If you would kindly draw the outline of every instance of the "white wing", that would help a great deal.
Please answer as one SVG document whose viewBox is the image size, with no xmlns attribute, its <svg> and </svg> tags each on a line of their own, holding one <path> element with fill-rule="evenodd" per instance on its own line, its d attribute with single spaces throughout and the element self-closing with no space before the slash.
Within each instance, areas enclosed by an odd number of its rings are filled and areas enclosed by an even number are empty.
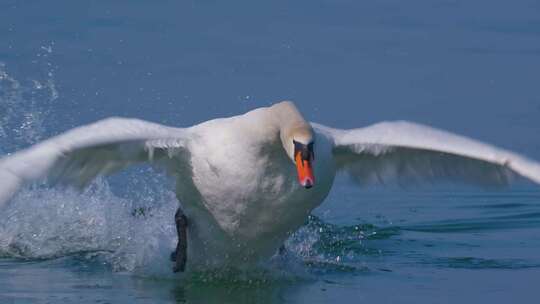
<svg viewBox="0 0 540 304">
<path fill-rule="evenodd" d="M 88 183 L 99 174 L 107 174 L 139 162 L 170 158 L 174 152 L 181 152 L 185 146 L 187 138 L 185 129 L 167 127 L 157 124 L 136 119 L 110 118 L 88 125 L 79 127 L 37 144 L 26 149 L 0 159 L 0 207 L 4 205 L 23 184 L 46 177 L 69 182 L 81 187 Z"/>
<path fill-rule="evenodd" d="M 385 183 L 391 180 L 396 180 L 400 182 L 419 181 L 438 179 L 487 185 L 506 185 L 513 174 L 518 174 L 540 185 L 540 163 L 534 161 L 512 152 L 468 138 L 426 126 L 403 121 L 396 122 L 383 122 L 363 128 L 347 130 L 334 129 L 321 125 L 313 124 L 315 130 L 329 138 L 334 144 L 334 155 L 339 168 L 349 171 L 355 180 L 362 184 L 377 183 Z"/>
</svg>

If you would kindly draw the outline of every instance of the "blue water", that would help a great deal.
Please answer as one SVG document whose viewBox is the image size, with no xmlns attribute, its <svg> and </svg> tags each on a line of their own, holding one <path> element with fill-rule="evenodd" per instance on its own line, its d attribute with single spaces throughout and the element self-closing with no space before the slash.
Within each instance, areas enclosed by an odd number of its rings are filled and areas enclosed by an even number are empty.
<svg viewBox="0 0 540 304">
<path fill-rule="evenodd" d="M 75 126 L 113 115 L 136 117 L 177 126 L 187 126 L 212 118 L 233 115 L 283 99 L 293 99 L 308 119 L 335 127 L 352 128 L 383 120 L 408 119 L 463 134 L 540 159 L 540 86 L 540 3 L 536 1 L 320 1 L 223 2 L 213 1 L 89 1 L 4 1 L 0 2 L 0 154 L 10 153 Z M 286 244 L 286 255 L 276 257 L 258 271 L 250 273 L 208 273 L 173 275 L 167 257 L 174 245 L 175 234 L 171 216 L 177 204 L 166 177 L 148 167 L 138 167 L 116 176 L 96 181 L 83 194 L 70 189 L 48 189 L 36 184 L 22 190 L 0 217 L 0 303 L 326 303 L 330 302 L 425 303 L 485 302 L 496 303 L 536 303 L 537 280 L 540 275 L 540 188 L 519 180 L 510 188 L 485 190 L 457 185 L 432 184 L 404 189 L 389 184 L 387 188 L 359 189 L 344 176 L 339 177 L 329 198 Z M 134 215 L 132 211 L 142 207 L 152 211 L 144 216 Z"/>
</svg>

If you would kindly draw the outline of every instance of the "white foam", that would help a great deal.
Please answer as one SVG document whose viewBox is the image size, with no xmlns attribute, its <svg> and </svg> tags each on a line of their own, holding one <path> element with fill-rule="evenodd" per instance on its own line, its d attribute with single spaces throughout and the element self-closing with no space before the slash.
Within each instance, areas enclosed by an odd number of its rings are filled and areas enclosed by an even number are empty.
<svg viewBox="0 0 540 304">
<path fill-rule="evenodd" d="M 53 189 L 41 187 L 28 188 L 20 192 L 0 217 L 0 255 L 28 259 L 46 259 L 87 252 L 98 252 L 106 257 L 114 270 L 151 273 L 164 271 L 169 272 L 171 267 L 168 257 L 174 245 L 176 236 L 172 217 L 178 205 L 173 194 L 167 191 L 153 194 L 164 199 L 158 204 L 147 204 L 116 196 L 105 181 L 101 179 L 92 184 L 88 189 L 81 193 L 72 189 Z M 144 216 L 139 212 L 144 209 Z"/>
</svg>

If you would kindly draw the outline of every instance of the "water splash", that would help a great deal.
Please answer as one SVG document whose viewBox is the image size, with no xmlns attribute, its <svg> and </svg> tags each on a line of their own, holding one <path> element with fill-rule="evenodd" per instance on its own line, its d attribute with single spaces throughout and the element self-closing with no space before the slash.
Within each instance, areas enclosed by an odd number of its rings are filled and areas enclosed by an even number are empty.
<svg viewBox="0 0 540 304">
<path fill-rule="evenodd" d="M 164 176 L 154 174 L 153 181 L 141 182 L 153 174 L 147 167 L 132 173 L 140 177 L 128 181 L 126 188 L 138 188 L 136 194 L 127 198 L 116 195 L 105 179 L 98 179 L 80 194 L 77 190 L 59 188 L 53 189 L 35 186 L 23 190 L 16 196 L 0 218 L 0 256 L 26 260 L 46 260 L 75 255 L 80 259 L 91 261 L 100 260 L 114 271 L 126 271 L 137 275 L 164 278 L 173 277 L 169 255 L 176 243 L 176 230 L 171 216 L 178 206 L 174 193 L 165 187 L 163 182 Z M 269 262 L 256 271 L 248 274 L 232 270 L 191 274 L 193 280 L 220 280 L 233 277 L 237 280 L 255 280 L 273 278 L 289 278 L 315 271 L 366 271 L 361 262 L 362 258 L 371 252 L 361 242 L 381 235 L 374 226 L 361 226 L 341 227 L 328 224 L 313 216 L 304 227 L 292 235 L 285 245 L 286 253 L 278 254 Z"/>
<path fill-rule="evenodd" d="M 40 141 L 47 133 L 46 123 L 51 111 L 52 107 L 59 96 L 55 82 L 55 68 L 49 59 L 52 52 L 52 45 L 46 47 L 38 52 L 36 63 L 41 66 L 41 69 L 46 71 L 45 75 L 21 80 L 12 75 L 5 63 L 0 62 L 0 154 L 14 151 L 28 145 Z"/>
<path fill-rule="evenodd" d="M 148 274 L 156 272 L 171 272 L 167 257 L 174 246 L 175 234 L 174 224 L 170 217 L 178 206 L 171 191 L 152 192 L 153 200 L 159 199 L 161 204 L 150 204 L 119 197 L 114 194 L 105 180 L 99 179 L 82 193 L 72 189 L 52 189 L 36 186 L 21 191 L 13 200 L 0 219 L 0 256 L 30 260 L 50 259 L 72 255 L 85 255 L 88 259 L 101 258 L 115 271 L 142 272 Z M 144 205 L 146 212 L 144 216 L 139 216 L 133 212 Z"/>
<path fill-rule="evenodd" d="M 360 224 L 348 226 L 341 226 L 327 223 L 315 216 L 311 215 L 308 220 L 308 223 L 290 237 L 286 244 L 287 249 L 300 259 L 313 270 L 317 272 L 339 271 L 354 272 L 365 272 L 370 270 L 364 263 L 365 257 L 381 256 L 383 253 L 380 249 L 374 248 L 368 244 L 370 241 L 387 239 L 399 234 L 399 229 L 393 227 L 385 228 L 381 228 L 371 224 Z"/>
</svg>

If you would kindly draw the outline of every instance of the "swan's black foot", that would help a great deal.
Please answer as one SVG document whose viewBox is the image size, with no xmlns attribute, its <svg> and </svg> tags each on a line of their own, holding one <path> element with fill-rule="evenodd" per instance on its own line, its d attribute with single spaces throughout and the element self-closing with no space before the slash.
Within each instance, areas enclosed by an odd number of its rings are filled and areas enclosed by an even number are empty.
<svg viewBox="0 0 540 304">
<path fill-rule="evenodd" d="M 177 230 L 178 238 L 178 243 L 175 251 L 172 252 L 170 258 L 175 264 L 173 268 L 173 272 L 183 272 L 185 269 L 187 258 L 187 227 L 188 223 L 186 217 L 179 207 L 175 215 L 175 221 Z"/>
</svg>

